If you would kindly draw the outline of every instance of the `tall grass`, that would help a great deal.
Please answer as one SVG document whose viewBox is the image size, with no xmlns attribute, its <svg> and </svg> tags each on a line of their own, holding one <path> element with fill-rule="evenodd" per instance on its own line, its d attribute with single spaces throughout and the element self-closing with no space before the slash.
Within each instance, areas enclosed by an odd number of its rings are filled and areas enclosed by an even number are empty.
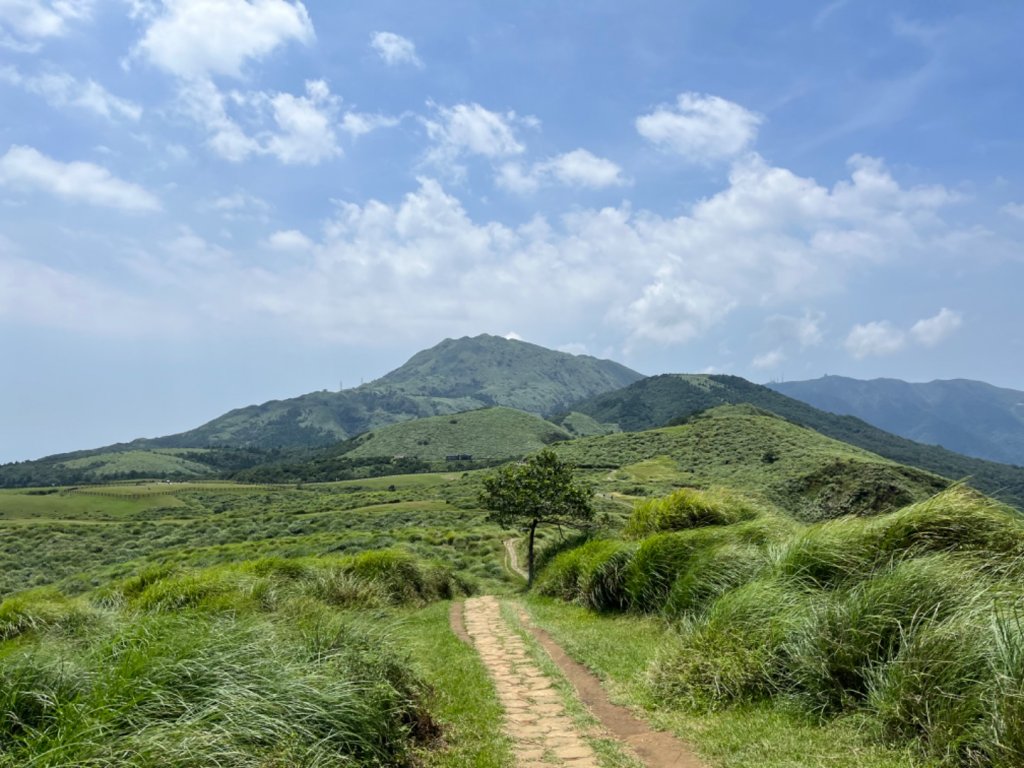
<svg viewBox="0 0 1024 768">
<path fill-rule="evenodd" d="M 230 768 L 286 766 L 405 765 L 412 762 L 416 743 L 436 737 L 436 728 L 422 703 L 425 691 L 374 612 L 337 610 L 341 608 L 379 608 L 399 604 L 418 605 L 465 589 L 444 567 L 418 561 L 405 553 L 390 551 L 348 557 L 291 559 L 272 558 L 194 571 L 152 569 L 95 594 L 70 599 L 48 590 L 6 600 L 0 607 L 6 642 L 0 645 L 0 766 L 223 766 Z"/>
<path fill-rule="evenodd" d="M 945 765 L 1002 768 L 1024 765 L 1024 586 L 1024 522 L 1019 514 L 960 485 L 930 499 L 875 517 L 847 517 L 814 524 L 780 523 L 765 513 L 751 519 L 663 532 L 656 502 L 639 505 L 632 532 L 655 531 L 632 548 L 609 540 L 560 553 L 539 576 L 542 591 L 580 602 L 595 562 L 606 562 L 616 553 L 623 609 L 663 615 L 676 627 L 648 669 L 648 690 L 662 705 L 714 710 L 741 702 L 776 699 L 826 719 L 852 712 L 865 716 L 881 741 L 914 745 L 920 753 Z"/>
</svg>

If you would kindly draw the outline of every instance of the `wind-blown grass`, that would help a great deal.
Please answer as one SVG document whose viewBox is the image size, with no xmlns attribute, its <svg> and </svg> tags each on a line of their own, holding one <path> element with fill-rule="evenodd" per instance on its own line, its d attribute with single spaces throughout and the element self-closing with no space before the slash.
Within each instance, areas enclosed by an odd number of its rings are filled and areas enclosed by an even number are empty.
<svg viewBox="0 0 1024 768">
<path fill-rule="evenodd" d="M 856 713 L 866 718 L 879 739 L 894 744 L 913 744 L 918 753 L 945 765 L 1002 768 L 1024 764 L 1024 586 L 1024 524 L 1019 514 L 961 485 L 890 513 L 802 524 L 765 514 L 743 522 L 722 523 L 649 535 L 631 548 L 614 541 L 593 542 L 560 553 L 539 573 L 539 591 L 583 604 L 593 562 L 617 553 L 622 598 L 596 607 L 662 615 L 675 627 L 647 669 L 648 692 L 662 706 L 708 711 L 773 699 L 825 719 Z M 635 531 L 659 530 L 651 503 L 639 504 Z"/>
<path fill-rule="evenodd" d="M 387 624 L 371 618 L 390 605 L 419 605 L 466 589 L 443 567 L 418 561 L 406 553 L 390 551 L 343 557 L 290 560 L 272 558 L 200 570 L 154 569 L 95 593 L 69 598 L 49 589 L 24 594 L 0 604 L 0 716 L 0 766 L 226 766 L 239 768 L 277 766 L 405 765 L 411 761 L 416 743 L 433 738 L 437 730 L 423 706 L 424 689 L 389 636 Z"/>
</svg>

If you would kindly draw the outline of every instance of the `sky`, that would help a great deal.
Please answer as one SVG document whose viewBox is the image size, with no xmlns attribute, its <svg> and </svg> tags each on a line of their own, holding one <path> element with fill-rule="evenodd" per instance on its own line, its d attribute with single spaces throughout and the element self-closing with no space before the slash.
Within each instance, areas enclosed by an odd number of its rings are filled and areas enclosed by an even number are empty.
<svg viewBox="0 0 1024 768">
<path fill-rule="evenodd" d="M 0 463 L 190 429 L 234 407 L 370 381 L 445 338 L 489 333 L 617 360 L 643 373 L 724 371 L 760 382 L 835 374 L 923 381 L 963 376 L 1024 390 L 1024 46 L 1024 5 L 1016 0 L 967 3 L 940 0 L 712 1 L 333 2 L 322 0 L 0 0 Z"/>
</svg>

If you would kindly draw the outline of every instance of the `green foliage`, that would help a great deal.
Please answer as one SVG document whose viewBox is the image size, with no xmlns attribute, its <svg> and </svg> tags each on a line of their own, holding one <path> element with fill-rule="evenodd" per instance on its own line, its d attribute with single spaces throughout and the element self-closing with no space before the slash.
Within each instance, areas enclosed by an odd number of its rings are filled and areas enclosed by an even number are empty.
<svg viewBox="0 0 1024 768">
<path fill-rule="evenodd" d="M 544 567 L 536 588 L 539 594 L 554 596 L 599 610 L 619 610 L 627 607 L 627 601 L 624 582 L 627 567 L 635 550 L 635 546 L 612 539 L 598 539 L 555 555 Z"/>
<path fill-rule="evenodd" d="M 484 488 L 479 500 L 482 507 L 488 510 L 488 519 L 505 527 L 526 529 L 540 523 L 567 525 L 573 527 L 585 526 L 593 520 L 593 512 L 590 501 L 592 490 L 581 485 L 574 478 L 572 468 L 549 450 L 544 450 L 520 462 L 506 465 L 483 480 Z"/>
<path fill-rule="evenodd" d="M 758 510 L 743 498 L 723 488 L 714 487 L 705 491 L 689 488 L 682 488 L 665 497 L 637 503 L 624 531 L 627 536 L 638 538 L 658 532 L 680 530 L 711 525 L 728 525 L 757 516 Z"/>
</svg>

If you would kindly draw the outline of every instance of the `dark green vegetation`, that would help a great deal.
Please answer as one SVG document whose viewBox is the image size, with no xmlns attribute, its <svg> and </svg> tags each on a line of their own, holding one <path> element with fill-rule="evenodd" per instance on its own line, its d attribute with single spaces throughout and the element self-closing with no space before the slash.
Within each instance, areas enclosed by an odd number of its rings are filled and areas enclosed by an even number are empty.
<svg viewBox="0 0 1024 768">
<path fill-rule="evenodd" d="M 575 480 L 572 467 L 558 458 L 552 451 L 546 449 L 515 464 L 509 464 L 483 479 L 483 489 L 479 497 L 480 506 L 488 510 L 488 519 L 506 528 L 521 530 L 527 536 L 527 582 L 532 587 L 534 575 L 536 526 L 541 525 L 586 529 L 593 525 L 594 513 L 592 502 L 593 490 Z"/>
<path fill-rule="evenodd" d="M 859 380 L 837 376 L 827 376 L 814 380 L 769 384 L 772 389 L 826 411 L 854 416 L 885 430 L 921 443 L 940 445 L 960 453 L 997 462 L 1024 465 L 1024 392 L 964 379 L 913 383 L 892 379 Z"/>
<path fill-rule="evenodd" d="M 654 708 L 706 712 L 781 705 L 828 723 L 856 716 L 879 743 L 910 746 L 923 758 L 954 766 L 1019 766 L 1024 760 L 1024 587 L 1024 521 L 1020 514 L 961 485 L 896 510 L 809 523 L 795 521 L 778 508 L 758 507 L 721 489 L 683 491 L 639 505 L 625 529 L 633 539 L 595 539 L 553 555 L 539 574 L 538 591 L 599 610 L 658 615 L 671 621 L 673 629 L 660 641 L 658 653 L 647 660 L 644 694 Z"/>
<path fill-rule="evenodd" d="M 923 445 L 889 433 L 851 416 L 840 416 L 826 412 L 735 376 L 667 374 L 644 379 L 621 390 L 601 395 L 574 407 L 600 422 L 611 423 L 626 431 L 649 429 L 684 420 L 707 409 L 721 405 L 746 403 L 776 414 L 792 422 L 900 463 L 955 479 L 967 479 L 973 487 L 1024 510 L 1024 468 L 970 458 L 936 446 Z"/>
</svg>

